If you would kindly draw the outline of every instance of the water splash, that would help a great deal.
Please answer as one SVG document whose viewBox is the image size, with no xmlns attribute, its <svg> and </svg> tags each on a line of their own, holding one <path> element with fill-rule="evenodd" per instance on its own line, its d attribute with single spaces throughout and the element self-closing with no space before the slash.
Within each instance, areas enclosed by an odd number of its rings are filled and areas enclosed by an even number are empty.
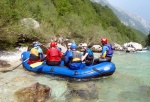
<svg viewBox="0 0 150 102">
<path fill-rule="evenodd" d="M 15 48 L 15 51 L 0 51 L 0 60 L 4 60 L 10 62 L 12 62 L 20 60 L 21 56 L 21 53 L 25 51 L 27 51 L 27 47 L 18 47 L 20 48 Z"/>
</svg>

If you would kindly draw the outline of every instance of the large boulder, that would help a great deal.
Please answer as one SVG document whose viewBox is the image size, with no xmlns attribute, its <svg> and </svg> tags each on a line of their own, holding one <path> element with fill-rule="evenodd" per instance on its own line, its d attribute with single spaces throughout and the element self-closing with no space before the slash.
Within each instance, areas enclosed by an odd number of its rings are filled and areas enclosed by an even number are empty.
<svg viewBox="0 0 150 102">
<path fill-rule="evenodd" d="M 133 48 L 137 51 L 141 51 L 143 48 L 141 44 L 134 42 L 129 42 L 131 43 L 126 43 L 122 46 L 126 49 L 129 47 Z"/>
<path fill-rule="evenodd" d="M 135 48 L 129 47 L 126 49 L 127 54 L 129 52 L 135 52 L 136 51 Z"/>
<path fill-rule="evenodd" d="M 92 51 L 94 52 L 98 52 L 102 51 L 102 47 L 99 45 L 93 45 L 91 48 Z"/>
<path fill-rule="evenodd" d="M 35 20 L 32 18 L 24 18 L 20 20 L 21 24 L 28 28 L 38 29 L 40 26 L 39 22 Z"/>
<path fill-rule="evenodd" d="M 116 43 L 114 43 L 114 46 L 115 50 L 122 51 L 123 49 L 124 48 L 120 45 Z"/>
<path fill-rule="evenodd" d="M 44 102 L 49 98 L 51 90 L 48 86 L 42 85 L 37 82 L 38 83 L 36 83 L 29 87 L 21 89 L 15 92 L 15 94 L 17 102 Z"/>
</svg>

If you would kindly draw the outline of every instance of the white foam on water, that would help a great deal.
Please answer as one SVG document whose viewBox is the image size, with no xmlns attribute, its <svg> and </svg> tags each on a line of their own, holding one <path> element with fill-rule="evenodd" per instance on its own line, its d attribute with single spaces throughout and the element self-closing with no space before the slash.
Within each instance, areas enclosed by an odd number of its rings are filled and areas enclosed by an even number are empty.
<svg viewBox="0 0 150 102">
<path fill-rule="evenodd" d="M 136 51 L 138 52 L 142 52 L 140 53 L 147 52 L 148 52 L 148 50 L 145 50 L 141 51 Z"/>
<path fill-rule="evenodd" d="M 17 47 L 15 51 L 0 51 L 0 60 L 4 60 L 10 62 L 12 62 L 17 61 L 21 59 L 21 54 L 25 51 L 27 51 L 27 47 L 19 47 L 18 49 Z"/>
</svg>

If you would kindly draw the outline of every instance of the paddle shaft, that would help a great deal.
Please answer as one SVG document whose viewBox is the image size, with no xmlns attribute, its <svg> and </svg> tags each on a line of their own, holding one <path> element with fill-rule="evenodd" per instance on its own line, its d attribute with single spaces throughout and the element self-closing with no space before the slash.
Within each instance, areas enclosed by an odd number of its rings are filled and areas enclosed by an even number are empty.
<svg viewBox="0 0 150 102">
<path fill-rule="evenodd" d="M 26 62 L 29 58 L 28 58 L 25 60 L 17 66 L 12 69 L 13 70 L 14 70 L 19 67 L 22 63 Z"/>
<path fill-rule="evenodd" d="M 5 72 L 9 72 L 14 70 L 19 67 L 22 63 L 26 62 L 29 58 L 28 58 L 21 63 L 12 69 L 10 70 L 2 71 Z"/>
</svg>

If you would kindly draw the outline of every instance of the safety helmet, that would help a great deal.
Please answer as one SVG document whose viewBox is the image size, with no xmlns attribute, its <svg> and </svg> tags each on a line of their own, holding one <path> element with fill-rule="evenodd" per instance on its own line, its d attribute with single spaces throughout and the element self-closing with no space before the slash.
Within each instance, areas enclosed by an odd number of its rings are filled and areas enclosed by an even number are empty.
<svg viewBox="0 0 150 102">
<path fill-rule="evenodd" d="M 36 43 L 35 42 L 34 47 L 40 46 L 42 44 L 38 43 Z"/>
<path fill-rule="evenodd" d="M 85 43 L 84 44 L 83 42 L 82 47 L 86 46 L 85 47 L 88 45 Z"/>
<path fill-rule="evenodd" d="M 56 46 L 57 46 L 57 42 L 54 42 Z"/>
<path fill-rule="evenodd" d="M 68 46 L 71 46 L 72 43 L 68 43 Z"/>
<path fill-rule="evenodd" d="M 51 42 L 50 45 L 50 47 L 56 47 L 56 43 L 55 42 Z"/>
<path fill-rule="evenodd" d="M 101 42 L 104 44 L 107 44 L 108 40 L 107 38 L 101 38 Z"/>
<path fill-rule="evenodd" d="M 72 43 L 70 48 L 72 49 L 76 49 L 77 47 L 78 46 L 74 43 Z"/>
</svg>

